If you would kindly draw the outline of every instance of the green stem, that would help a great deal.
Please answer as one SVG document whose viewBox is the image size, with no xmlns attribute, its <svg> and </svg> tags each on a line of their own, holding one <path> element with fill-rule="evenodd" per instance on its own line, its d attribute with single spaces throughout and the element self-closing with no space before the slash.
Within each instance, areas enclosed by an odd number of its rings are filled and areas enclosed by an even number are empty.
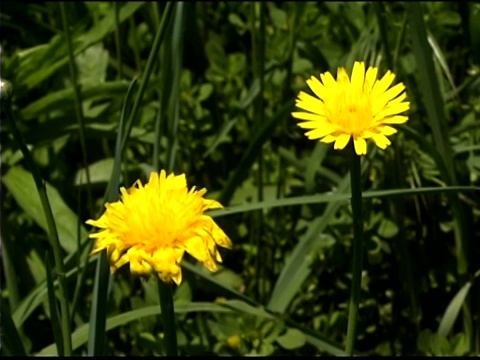
<svg viewBox="0 0 480 360">
<path fill-rule="evenodd" d="M 163 321 L 164 333 L 164 342 L 167 356 L 177 356 L 177 343 L 175 323 L 172 284 L 168 284 L 159 279 L 158 280 L 158 287 L 160 300 L 161 312 Z"/>
<path fill-rule="evenodd" d="M 357 314 L 359 306 L 362 270 L 363 250 L 363 224 L 362 201 L 361 176 L 361 164 L 360 157 L 355 152 L 353 138 L 349 144 L 350 156 L 350 170 L 351 192 L 351 201 L 353 216 L 353 228 L 354 232 L 353 247 L 352 278 L 351 293 L 350 297 L 348 323 L 346 345 L 346 355 L 353 355 L 356 333 L 356 328 Z"/>
</svg>

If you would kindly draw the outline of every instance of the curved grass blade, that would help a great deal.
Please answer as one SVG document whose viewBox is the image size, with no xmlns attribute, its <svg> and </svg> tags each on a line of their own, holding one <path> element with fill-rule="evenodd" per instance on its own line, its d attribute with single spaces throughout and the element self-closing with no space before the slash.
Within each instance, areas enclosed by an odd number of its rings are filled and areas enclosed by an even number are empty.
<svg viewBox="0 0 480 360">
<path fill-rule="evenodd" d="M 227 313 L 250 314 L 260 318 L 270 320 L 282 321 L 282 319 L 278 318 L 261 308 L 250 305 L 242 301 L 236 300 L 230 300 L 219 303 L 198 302 L 186 303 L 175 303 L 175 314 L 183 314 L 192 312 Z M 160 314 L 160 307 L 156 305 L 134 310 L 110 317 L 107 321 L 106 331 L 128 324 L 143 317 L 154 316 Z M 338 346 L 329 341 L 324 339 L 313 331 L 300 327 L 292 321 L 286 320 L 290 325 L 301 330 L 305 335 L 308 342 L 322 350 L 334 355 L 343 355 L 342 349 Z M 88 335 L 90 324 L 84 324 L 77 329 L 72 335 L 72 344 L 74 350 L 85 344 Z M 51 344 L 40 351 L 37 355 L 43 356 L 47 355 L 52 356 L 56 355 L 55 348 L 55 344 Z"/>
<path fill-rule="evenodd" d="M 62 330 L 64 337 L 64 345 L 65 355 L 71 355 L 71 349 L 70 324 L 69 313 L 68 294 L 66 285 L 63 258 L 56 225 L 53 215 L 52 209 L 48 198 L 45 186 L 31 154 L 25 143 L 22 135 L 17 127 L 11 106 L 11 94 L 6 91 L 7 87 L 4 85 L 1 92 L 1 106 L 6 119 L 16 143 L 20 149 L 28 166 L 32 173 L 45 215 L 48 231 L 48 237 L 53 250 L 55 262 L 55 268 L 60 284 L 60 297 L 62 320 Z"/>
<path fill-rule="evenodd" d="M 161 313 L 159 305 L 155 305 L 122 313 L 118 315 L 110 317 L 106 322 L 106 331 L 116 328 L 137 320 L 143 317 L 147 317 L 159 315 Z M 224 313 L 233 311 L 218 304 L 202 302 L 190 303 L 189 304 L 181 303 L 175 304 L 175 313 L 180 314 L 192 312 L 222 312 Z M 86 343 L 90 329 L 90 324 L 88 323 L 76 329 L 72 335 L 72 344 L 74 351 Z M 53 356 L 57 355 L 55 348 L 55 344 L 51 344 L 43 349 L 35 355 L 46 356 L 44 355 Z"/>
<path fill-rule="evenodd" d="M 464 304 L 465 300 L 472 285 L 472 282 L 467 282 L 457 293 L 451 301 L 448 306 L 442 318 L 437 331 L 437 334 L 441 336 L 446 338 L 452 329 L 455 322 L 461 309 Z"/>
<path fill-rule="evenodd" d="M 321 234 L 342 204 L 339 202 L 330 202 L 327 206 L 322 216 L 316 218 L 310 225 L 306 233 L 301 239 L 284 265 L 278 279 L 275 283 L 273 291 L 267 306 L 268 311 L 283 313 L 299 290 L 305 280 L 311 272 L 311 267 L 314 257 L 313 255 L 322 243 L 318 239 L 319 234 Z M 347 200 L 350 196 L 347 192 L 350 184 L 350 179 L 347 175 L 341 182 L 338 187 L 337 193 L 345 195 Z M 364 171 L 366 162 L 364 162 L 362 168 L 362 172 Z"/>
</svg>

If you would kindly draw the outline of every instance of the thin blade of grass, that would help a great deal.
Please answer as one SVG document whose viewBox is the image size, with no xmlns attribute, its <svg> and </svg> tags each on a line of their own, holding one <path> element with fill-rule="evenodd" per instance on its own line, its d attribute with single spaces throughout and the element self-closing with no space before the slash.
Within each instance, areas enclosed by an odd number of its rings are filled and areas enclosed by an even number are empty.
<svg viewBox="0 0 480 360">
<path fill-rule="evenodd" d="M 192 3 L 187 3 L 179 2 L 176 6 L 172 29 L 171 46 L 170 54 L 171 58 L 170 62 L 171 66 L 172 76 L 169 110 L 170 115 L 168 118 L 168 135 L 169 143 L 167 149 L 167 161 L 166 168 L 169 172 L 174 170 L 176 154 L 178 146 L 178 130 L 180 102 L 179 103 L 180 98 L 179 94 L 180 90 L 180 78 L 183 54 L 183 33 L 185 14 L 184 5 L 192 6 Z"/>
<path fill-rule="evenodd" d="M 82 154 L 82 161 L 86 176 L 87 200 L 88 209 L 92 212 L 93 206 L 92 193 L 91 188 L 90 173 L 88 165 L 88 159 L 85 136 L 84 114 L 82 108 L 82 100 L 79 88 L 76 65 L 74 55 L 72 40 L 66 14 L 65 4 L 62 0 L 59 4 L 62 22 L 66 40 L 67 46 L 68 60 L 71 80 L 74 93 L 75 112 L 77 120 L 79 133 L 80 146 Z"/>
<path fill-rule="evenodd" d="M 47 195 L 46 188 L 31 154 L 27 147 L 22 135 L 16 125 L 16 121 L 13 114 L 11 106 L 11 94 L 6 91 L 9 88 L 2 86 L 1 100 L 1 105 L 11 132 L 17 145 L 20 149 L 28 166 L 31 170 L 37 191 L 39 195 L 47 224 L 49 241 L 53 249 L 55 264 L 55 269 L 60 282 L 60 298 L 62 319 L 62 330 L 63 334 L 65 355 L 71 355 L 71 337 L 69 313 L 68 293 L 66 285 L 64 266 L 61 248 L 56 225 L 53 215 L 52 209 Z"/>
<path fill-rule="evenodd" d="M 285 198 L 235 206 L 230 207 L 226 207 L 220 210 L 211 210 L 208 215 L 214 218 L 252 211 L 256 210 L 287 206 L 296 206 L 310 204 L 333 203 L 340 202 L 347 203 L 350 197 L 349 193 L 342 193 L 338 191 L 330 194 L 320 194 Z M 425 187 L 414 189 L 397 189 L 367 191 L 362 194 L 363 199 L 402 197 L 404 196 L 423 195 L 445 193 L 450 193 L 480 191 L 480 187 L 472 186 L 447 186 L 443 187 Z"/>
<path fill-rule="evenodd" d="M 52 326 L 55 342 L 57 348 L 57 352 L 59 356 L 64 356 L 63 336 L 62 332 L 61 323 L 59 319 L 59 315 L 53 281 L 53 270 L 51 264 L 50 253 L 47 252 L 45 259 L 46 269 L 46 279 L 48 294 L 48 301 L 50 313 L 50 318 Z"/>
<path fill-rule="evenodd" d="M 17 329 L 11 316 L 9 307 L 7 303 L 4 298 L 0 296 L 0 312 L 1 336 L 2 351 L 7 355 L 26 356 L 26 352 Z"/>
<path fill-rule="evenodd" d="M 107 310 L 108 284 L 110 279 L 109 266 L 105 249 L 98 256 L 96 272 L 94 282 L 94 287 L 90 320 L 93 325 L 89 334 L 88 347 L 88 351 L 89 355 L 100 355 L 104 353 L 105 341 L 105 327 Z M 126 118 L 134 88 L 137 82 L 136 77 L 130 84 L 127 91 L 120 118 L 116 140 L 114 164 L 110 180 L 107 186 L 104 198 L 106 202 L 114 202 L 118 197 L 118 191 L 120 179 L 121 166 L 124 149 L 121 144 L 123 138 L 129 135 L 125 134 Z"/>
<path fill-rule="evenodd" d="M 176 3 L 172 5 L 172 2 L 168 2 L 162 16 L 162 20 L 154 40 L 147 62 L 140 86 L 135 99 L 133 107 L 126 124 L 126 132 L 121 143 L 121 149 L 125 148 L 125 145 L 134 123 L 136 117 L 139 110 L 142 99 L 153 69 L 153 65 L 158 54 L 159 49 L 165 35 L 168 22 L 176 4 Z"/>
</svg>

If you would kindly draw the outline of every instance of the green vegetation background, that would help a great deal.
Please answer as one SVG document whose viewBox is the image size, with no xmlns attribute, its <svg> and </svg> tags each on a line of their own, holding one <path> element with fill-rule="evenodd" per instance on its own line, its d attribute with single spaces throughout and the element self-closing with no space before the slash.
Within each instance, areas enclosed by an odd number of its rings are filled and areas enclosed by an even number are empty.
<svg viewBox="0 0 480 360">
<path fill-rule="evenodd" d="M 66 298 L 70 308 L 73 354 L 89 355 L 90 313 L 97 304 L 94 294 L 97 257 L 87 257 L 92 245 L 85 220 L 99 216 L 113 171 L 120 185 L 130 187 L 136 179 L 145 180 L 155 167 L 186 173 L 189 185 L 208 188 L 207 196 L 221 201 L 228 209 L 211 213 L 232 240 L 235 248 L 221 252 L 225 263 L 220 272 L 211 275 L 188 258 L 184 260 L 184 282 L 174 291 L 179 348 L 182 355 L 278 355 L 343 354 L 351 273 L 352 218 L 349 203 L 348 160 L 343 152 L 307 139 L 290 114 L 299 90 L 308 91 L 304 80 L 344 65 L 349 71 L 356 60 L 394 72 L 406 86 L 411 105 L 410 120 L 392 138 L 392 145 L 385 152 L 370 147 L 362 162 L 366 247 L 356 349 L 360 353 L 386 355 L 480 355 L 480 5 L 466 2 L 383 3 L 379 2 L 177 2 L 168 13 L 164 2 L 65 2 L 63 20 L 60 2 L 1 2 L 1 78 L 11 83 L 14 118 L 46 187 L 58 234 L 66 276 Z M 47 222 L 29 166 L 2 111 L 1 133 L 2 354 L 56 354 L 57 323 L 49 277 L 54 274 L 46 255 L 52 252 Z M 106 355 L 148 355 L 164 353 L 156 282 L 131 276 L 125 266 L 108 283 Z M 122 147 L 121 169 L 113 166 Z M 125 143 L 115 144 L 119 128 Z M 152 53 L 157 38 L 161 50 Z"/>
</svg>

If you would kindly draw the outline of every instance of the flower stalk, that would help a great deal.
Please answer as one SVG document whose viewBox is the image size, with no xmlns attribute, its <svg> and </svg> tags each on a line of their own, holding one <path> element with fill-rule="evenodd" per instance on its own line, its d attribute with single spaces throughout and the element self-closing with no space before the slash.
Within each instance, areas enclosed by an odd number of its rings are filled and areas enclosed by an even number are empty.
<svg viewBox="0 0 480 360">
<path fill-rule="evenodd" d="M 161 310 L 162 317 L 164 330 L 164 342 L 166 354 L 168 356 L 178 356 L 177 347 L 177 342 L 175 322 L 172 283 L 166 283 L 158 278 L 158 286 Z"/>
<path fill-rule="evenodd" d="M 356 336 L 357 315 L 359 306 L 361 286 L 364 241 L 363 236 L 363 219 L 362 200 L 361 177 L 361 165 L 360 156 L 356 154 L 353 139 L 349 143 L 351 194 L 351 202 L 353 217 L 353 228 L 354 232 L 353 247 L 352 274 L 352 281 L 349 305 L 348 325 L 347 329 L 346 350 L 347 355 L 353 355 Z"/>
</svg>

